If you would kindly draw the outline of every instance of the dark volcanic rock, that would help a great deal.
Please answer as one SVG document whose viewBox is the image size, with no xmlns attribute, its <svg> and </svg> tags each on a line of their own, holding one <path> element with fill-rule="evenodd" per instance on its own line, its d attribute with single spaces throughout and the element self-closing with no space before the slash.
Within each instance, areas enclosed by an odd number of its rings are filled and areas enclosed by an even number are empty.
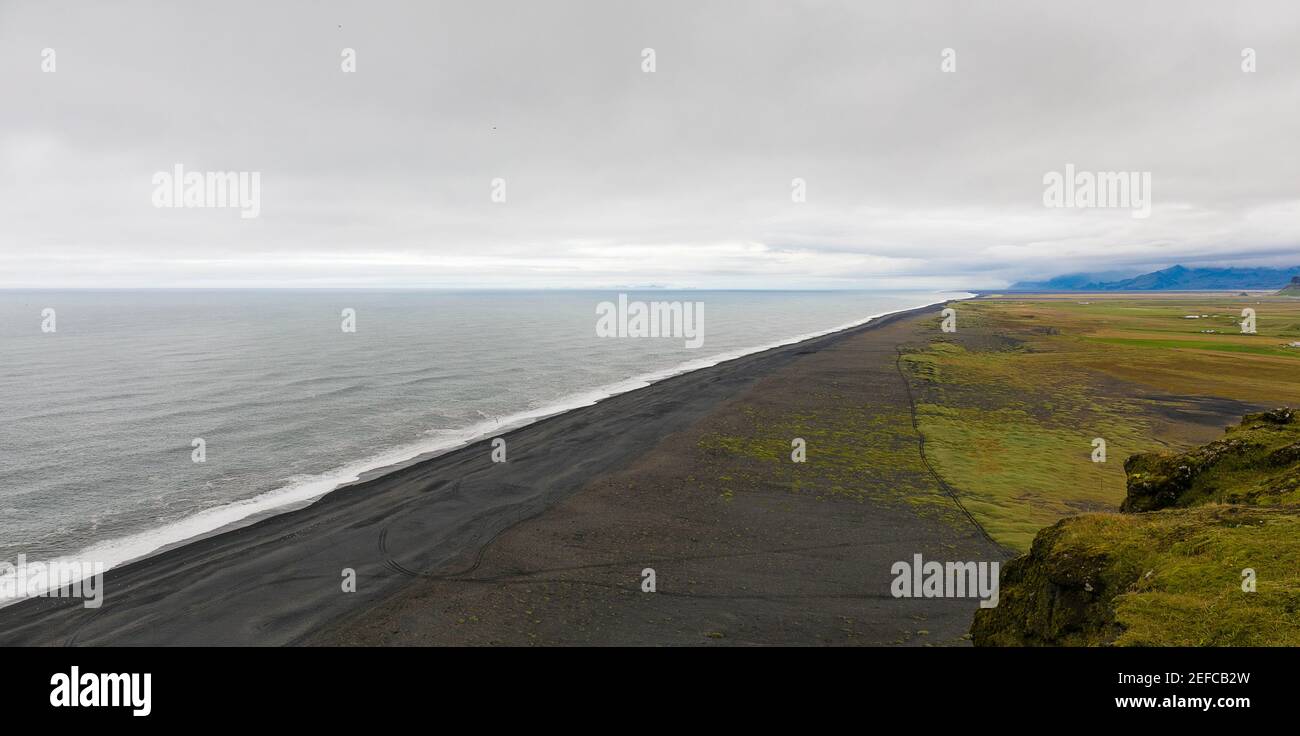
<svg viewBox="0 0 1300 736">
<path fill-rule="evenodd" d="M 1112 639 L 1120 633 L 1110 604 L 1113 597 L 1141 575 L 1139 571 L 1115 571 L 1115 560 L 1105 553 L 1084 552 L 1076 548 L 1060 549 L 1069 523 L 1067 519 L 1043 530 L 1036 536 L 1030 552 L 1007 563 L 1003 568 L 1000 585 L 1000 598 L 997 608 L 977 610 L 971 630 L 972 640 L 976 646 L 1014 646 L 1079 645 Z"/>
<path fill-rule="evenodd" d="M 1178 454 L 1158 453 L 1144 453 L 1131 456 L 1124 463 L 1127 480 L 1127 495 L 1119 510 L 1127 513 L 1151 511 L 1178 506 L 1199 476 L 1229 458 L 1242 457 L 1259 448 L 1251 442 L 1238 439 L 1217 441 L 1185 453 Z"/>
<path fill-rule="evenodd" d="M 1277 409 L 1255 414 L 1247 414 L 1243 419 L 1242 425 L 1244 426 L 1263 422 L 1278 425 L 1287 425 L 1293 423 L 1295 419 L 1295 413 L 1290 407 L 1282 407 Z"/>
<path fill-rule="evenodd" d="M 1188 505 L 1209 500 L 1242 500 L 1222 493 L 1222 479 L 1207 477 L 1227 466 L 1228 471 L 1284 467 L 1300 461 L 1300 442 L 1294 441 L 1295 412 L 1289 406 L 1246 416 L 1239 427 L 1228 427 L 1228 437 L 1182 453 L 1145 453 L 1129 456 L 1124 465 L 1127 477 L 1127 495 L 1121 506 L 1121 512 L 1143 512 Z M 1252 498 L 1259 493 L 1252 491 L 1236 495 Z"/>
</svg>

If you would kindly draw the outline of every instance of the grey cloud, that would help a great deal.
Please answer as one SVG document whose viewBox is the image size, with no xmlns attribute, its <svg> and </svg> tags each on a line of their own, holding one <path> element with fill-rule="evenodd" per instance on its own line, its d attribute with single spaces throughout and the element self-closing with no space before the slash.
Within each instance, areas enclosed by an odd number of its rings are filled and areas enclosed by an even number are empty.
<svg viewBox="0 0 1300 736">
<path fill-rule="evenodd" d="M 462 3 L 227 2 L 204 7 L 168 3 L 6 3 L 0 6 L 0 161 L 11 175 L 0 181 L 0 286 L 335 285 L 595 286 L 636 281 L 689 286 L 997 286 L 1018 278 L 1197 262 L 1300 262 L 1300 108 L 1300 8 L 1286 2 L 914 3 L 812 2 L 517 2 Z M 1151 170 L 1156 208 L 1149 220 L 1135 221 L 1122 212 L 1045 210 L 1041 176 L 1068 163 L 1089 170 Z M 150 204 L 150 175 L 180 162 L 188 169 L 262 171 L 262 215 L 249 221 L 230 211 L 158 210 Z M 507 179 L 508 203 L 489 202 L 489 181 Z M 789 202 L 793 177 L 808 180 L 808 203 Z M 1240 72 L 1243 47 L 1258 51 L 1258 73 Z M 40 73 L 40 50 L 57 51 L 58 72 Z M 938 71 L 943 48 L 957 50 L 957 73 Z M 340 72 L 340 51 L 357 51 L 358 73 Z M 639 71 L 644 47 L 657 50 L 657 73 Z"/>
</svg>

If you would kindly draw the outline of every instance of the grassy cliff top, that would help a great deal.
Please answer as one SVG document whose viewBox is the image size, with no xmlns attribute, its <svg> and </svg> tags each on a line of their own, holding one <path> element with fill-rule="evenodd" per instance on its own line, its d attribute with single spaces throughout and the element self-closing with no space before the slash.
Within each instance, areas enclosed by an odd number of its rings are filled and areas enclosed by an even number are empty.
<svg viewBox="0 0 1300 736">
<path fill-rule="evenodd" d="M 1092 514 L 1064 520 L 1039 534 L 1029 555 L 1014 560 L 1004 568 L 999 607 L 978 612 L 971 632 L 976 645 L 1159 646 L 1300 646 L 1300 514 L 1293 508 L 1269 508 L 1213 504 L 1194 508 L 1138 514 Z M 1242 589 L 1252 574 L 1256 590 Z"/>
<path fill-rule="evenodd" d="M 1125 513 L 1089 514 L 1063 520 L 1038 533 L 1028 554 L 1009 562 L 1003 570 L 999 607 L 977 612 L 971 636 L 978 645 L 1298 646 L 1300 637 L 1300 419 L 1288 408 L 1246 416 L 1240 425 L 1229 428 L 1224 439 L 1181 453 L 1136 454 L 1124 464 L 1129 477 Z"/>
<path fill-rule="evenodd" d="M 1211 502 L 1268 505 L 1300 503 L 1300 422 L 1290 409 L 1247 415 L 1240 425 L 1228 429 L 1225 438 L 1183 453 L 1148 453 L 1131 456 L 1125 463 L 1128 493 L 1121 511 L 1148 511 L 1172 507 L 1185 507 Z"/>
</svg>

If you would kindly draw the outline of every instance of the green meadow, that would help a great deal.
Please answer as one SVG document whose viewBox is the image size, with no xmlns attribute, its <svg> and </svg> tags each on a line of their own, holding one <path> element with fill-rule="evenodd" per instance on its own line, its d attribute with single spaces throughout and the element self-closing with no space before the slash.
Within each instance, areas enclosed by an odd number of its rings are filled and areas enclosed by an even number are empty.
<svg viewBox="0 0 1300 736">
<path fill-rule="evenodd" d="M 1300 341 L 1300 301 L 1278 298 L 1213 295 L 1117 295 L 1071 294 L 1021 299 L 1007 296 L 952 303 L 958 314 L 956 333 L 941 333 L 937 317 L 920 343 L 904 356 L 917 396 L 918 419 L 932 464 L 959 493 L 972 513 L 999 542 L 1024 552 L 1038 530 L 1068 515 L 1117 509 L 1125 494 L 1124 458 L 1139 452 L 1180 450 L 1215 439 L 1250 406 L 1300 405 L 1300 349 L 1288 345 Z M 1242 309 L 1255 311 L 1255 334 L 1241 333 Z M 1095 441 L 1105 441 L 1105 462 L 1094 462 Z M 1190 421 L 1193 416 L 1211 417 L 1210 423 Z"/>
</svg>

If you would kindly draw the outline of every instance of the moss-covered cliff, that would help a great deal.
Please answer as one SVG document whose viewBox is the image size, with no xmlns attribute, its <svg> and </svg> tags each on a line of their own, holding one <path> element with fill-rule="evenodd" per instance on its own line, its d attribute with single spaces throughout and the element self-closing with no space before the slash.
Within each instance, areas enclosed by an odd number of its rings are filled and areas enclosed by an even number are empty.
<svg viewBox="0 0 1300 736">
<path fill-rule="evenodd" d="M 1300 421 L 1290 409 L 1247 416 L 1222 439 L 1186 453 L 1135 455 L 1125 463 L 1129 491 L 1121 514 L 1089 514 L 1060 521 L 1038 533 L 1030 552 L 1003 567 L 999 607 L 978 611 L 971 632 L 976 645 L 1300 645 Z"/>
</svg>

